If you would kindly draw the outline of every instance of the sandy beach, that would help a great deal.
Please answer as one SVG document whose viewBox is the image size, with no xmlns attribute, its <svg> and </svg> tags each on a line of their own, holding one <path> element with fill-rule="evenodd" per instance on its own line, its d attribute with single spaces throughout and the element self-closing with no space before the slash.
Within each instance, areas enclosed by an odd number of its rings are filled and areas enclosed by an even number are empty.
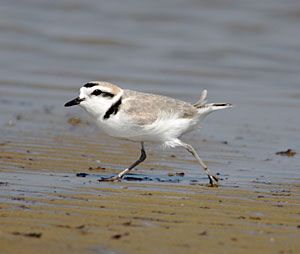
<svg viewBox="0 0 300 254">
<path fill-rule="evenodd" d="M 118 168 L 98 166 L 95 159 L 98 152 L 106 163 L 113 160 L 116 165 L 126 164 L 134 158 L 135 144 L 120 142 L 103 135 L 98 138 L 106 144 L 113 142 L 121 147 L 121 152 L 106 145 L 97 149 L 95 144 L 88 143 L 89 137 L 82 139 L 76 139 L 77 127 L 66 122 L 66 126 L 74 136 L 70 134 L 63 137 L 49 138 L 44 144 L 39 137 L 30 146 L 28 141 L 13 140 L 1 143 L 0 222 L 0 237 L 1 253 L 132 253 L 233 253 L 253 253 L 253 249 L 259 249 L 261 253 L 297 253 L 300 247 L 298 239 L 300 235 L 299 212 L 300 184 L 253 182 L 250 186 L 227 183 L 223 180 L 219 188 L 207 188 L 207 180 L 199 169 L 198 176 L 189 176 L 188 161 L 183 161 L 187 164 L 186 171 L 166 166 L 157 170 L 154 161 L 161 156 L 156 152 L 150 154 L 150 162 L 120 183 L 105 183 L 96 181 L 102 176 L 107 176 L 118 172 Z M 167 151 L 161 160 L 170 160 L 174 163 L 184 164 L 177 156 Z"/>
</svg>

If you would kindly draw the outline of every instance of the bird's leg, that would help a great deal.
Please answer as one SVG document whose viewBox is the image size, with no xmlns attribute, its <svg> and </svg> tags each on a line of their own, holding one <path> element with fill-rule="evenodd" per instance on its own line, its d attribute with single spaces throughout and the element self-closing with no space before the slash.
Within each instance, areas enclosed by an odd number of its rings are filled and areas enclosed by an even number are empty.
<svg viewBox="0 0 300 254">
<path fill-rule="evenodd" d="M 196 159 L 202 167 L 207 175 L 209 179 L 210 185 L 211 186 L 216 186 L 218 185 L 218 181 L 219 179 L 217 177 L 210 173 L 206 164 L 204 163 L 195 150 L 191 145 L 185 143 L 180 140 L 179 139 L 179 144 L 188 150 Z"/>
<path fill-rule="evenodd" d="M 135 167 L 146 159 L 146 153 L 144 147 L 144 142 L 141 142 L 141 154 L 138 160 L 131 165 L 127 168 L 121 172 L 117 175 L 119 179 L 120 178 L 121 180 L 121 178 Z"/>
<path fill-rule="evenodd" d="M 134 163 L 124 170 L 117 175 L 109 178 L 102 178 L 98 180 L 101 181 L 112 181 L 114 182 L 121 181 L 121 180 L 125 174 L 126 174 L 130 171 L 135 167 L 146 159 L 146 153 L 144 147 L 144 142 L 141 142 L 141 154 L 138 160 L 134 162 Z"/>
</svg>

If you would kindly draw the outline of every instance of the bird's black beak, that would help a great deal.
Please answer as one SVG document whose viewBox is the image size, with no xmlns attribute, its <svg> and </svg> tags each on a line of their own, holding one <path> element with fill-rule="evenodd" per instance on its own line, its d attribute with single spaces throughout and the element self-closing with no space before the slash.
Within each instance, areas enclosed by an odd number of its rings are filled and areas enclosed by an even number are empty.
<svg viewBox="0 0 300 254">
<path fill-rule="evenodd" d="M 81 99 L 78 97 L 68 102 L 63 106 L 67 107 L 74 106 L 74 105 L 78 105 L 85 99 Z"/>
</svg>

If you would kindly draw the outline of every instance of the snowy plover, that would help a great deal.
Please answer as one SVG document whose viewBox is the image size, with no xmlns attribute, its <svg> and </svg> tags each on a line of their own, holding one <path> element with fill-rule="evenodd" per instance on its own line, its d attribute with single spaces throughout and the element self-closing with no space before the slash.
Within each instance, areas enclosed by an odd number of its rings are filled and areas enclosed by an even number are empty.
<svg viewBox="0 0 300 254">
<path fill-rule="evenodd" d="M 124 175 L 146 159 L 146 154 L 144 146 L 144 142 L 157 142 L 162 144 L 167 147 L 172 147 L 181 146 L 191 153 L 203 168 L 209 179 L 210 185 L 217 185 L 218 178 L 209 172 L 208 168 L 191 145 L 183 142 L 180 138 L 182 135 L 198 127 L 203 118 L 213 111 L 230 107 L 232 105 L 228 103 L 216 103 L 206 104 L 207 91 L 203 90 L 198 101 L 193 104 L 168 97 L 159 95 L 128 90 L 123 89 L 117 86 L 107 82 L 97 81 L 91 81 L 86 84 L 80 89 L 80 93 L 77 98 L 66 103 L 65 107 L 76 105 L 80 105 L 95 119 L 97 124 L 109 135 L 115 137 L 140 142 L 141 144 L 141 154 L 138 160 L 117 175 L 113 177 L 102 179 L 104 181 L 120 181 Z"/>
</svg>

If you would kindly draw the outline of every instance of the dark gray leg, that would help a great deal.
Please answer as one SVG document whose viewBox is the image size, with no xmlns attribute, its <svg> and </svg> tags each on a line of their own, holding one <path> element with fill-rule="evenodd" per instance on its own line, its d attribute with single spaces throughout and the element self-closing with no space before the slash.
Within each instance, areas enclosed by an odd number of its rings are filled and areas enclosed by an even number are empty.
<svg viewBox="0 0 300 254">
<path fill-rule="evenodd" d="M 121 181 L 124 175 L 131 171 L 131 170 L 142 162 L 146 159 L 146 153 L 144 147 L 144 142 L 141 142 L 141 154 L 138 160 L 134 162 L 134 163 L 124 170 L 117 175 L 109 178 L 104 178 L 98 180 L 100 181 Z"/>
<path fill-rule="evenodd" d="M 180 140 L 179 139 L 179 144 L 188 150 L 196 159 L 202 167 L 207 175 L 209 179 L 210 185 L 213 186 L 217 186 L 218 184 L 218 178 L 216 176 L 212 175 L 208 169 L 207 165 L 204 163 L 195 150 L 191 145 L 185 143 Z"/>
</svg>

